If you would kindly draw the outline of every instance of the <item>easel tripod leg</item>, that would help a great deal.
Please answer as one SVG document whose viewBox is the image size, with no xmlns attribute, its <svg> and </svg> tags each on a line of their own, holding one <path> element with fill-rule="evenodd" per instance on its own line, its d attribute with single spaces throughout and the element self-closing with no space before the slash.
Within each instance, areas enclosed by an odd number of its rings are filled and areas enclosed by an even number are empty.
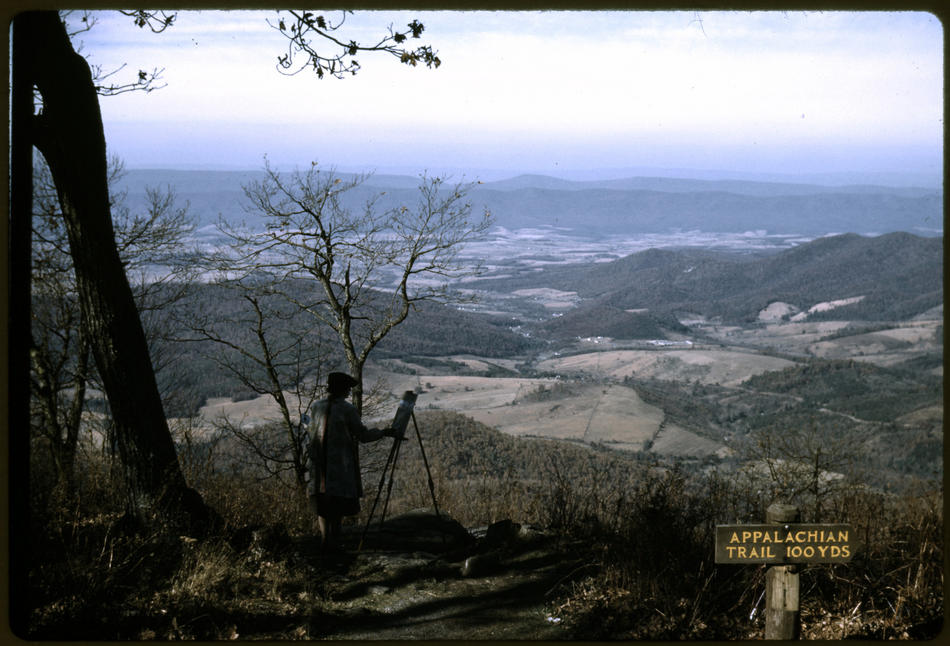
<svg viewBox="0 0 950 646">
<path fill-rule="evenodd" d="M 394 482 L 394 474 L 402 441 L 397 438 L 394 443 L 395 454 L 392 463 L 386 497 L 382 512 L 380 518 L 380 527 L 385 519 L 389 503 Z"/>
<path fill-rule="evenodd" d="M 428 481 L 428 485 L 434 508 L 437 518 L 441 518 L 436 500 L 434 488 L 434 483 L 429 465 L 423 445 L 419 430 L 413 410 L 411 417 L 420 449 L 427 475 Z"/>
<path fill-rule="evenodd" d="M 394 471 L 395 462 L 398 452 L 397 448 L 400 442 L 397 438 L 393 443 L 386 461 L 377 490 L 377 493 L 369 515 L 366 522 L 357 551 L 361 550 L 369 527 L 378 505 L 391 465 Z"/>
</svg>

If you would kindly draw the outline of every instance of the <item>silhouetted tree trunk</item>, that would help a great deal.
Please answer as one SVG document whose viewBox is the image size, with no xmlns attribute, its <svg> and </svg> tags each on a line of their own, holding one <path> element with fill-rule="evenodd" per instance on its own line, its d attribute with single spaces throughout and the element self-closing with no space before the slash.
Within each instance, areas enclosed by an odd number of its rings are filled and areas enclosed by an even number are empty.
<svg viewBox="0 0 950 646">
<path fill-rule="evenodd" d="M 97 93 L 87 61 L 74 50 L 59 15 L 53 11 L 23 13 L 15 19 L 26 23 L 30 69 L 34 84 L 42 98 L 42 111 L 33 118 L 33 142 L 43 155 L 51 171 L 67 230 L 85 328 L 113 415 L 118 450 L 128 494 L 128 511 L 144 522 L 155 512 L 169 520 L 205 523 L 210 513 L 197 493 L 186 486 L 163 411 L 145 337 L 126 274 L 117 251 L 111 217 L 105 140 Z"/>
</svg>

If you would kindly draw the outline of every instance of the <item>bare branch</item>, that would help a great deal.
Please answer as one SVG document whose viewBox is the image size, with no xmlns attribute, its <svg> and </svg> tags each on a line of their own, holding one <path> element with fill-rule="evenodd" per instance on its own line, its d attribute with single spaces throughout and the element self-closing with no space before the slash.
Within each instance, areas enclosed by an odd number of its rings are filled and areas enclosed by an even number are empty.
<svg viewBox="0 0 950 646">
<path fill-rule="evenodd" d="M 141 28 L 147 27 L 154 33 L 161 33 L 171 26 L 172 26 L 178 14 L 161 11 L 138 10 L 119 10 L 122 14 L 133 18 L 136 25 Z"/>
<path fill-rule="evenodd" d="M 274 285 L 312 284 L 319 294 L 274 288 L 274 292 L 336 334 L 351 373 L 359 379 L 369 354 L 395 326 L 403 323 L 416 303 L 427 300 L 450 301 L 446 282 L 481 271 L 459 261 L 459 252 L 464 245 L 482 235 L 491 224 L 490 214 L 472 219 L 467 185 L 459 184 L 447 189 L 442 179 L 422 177 L 416 208 L 404 206 L 383 210 L 376 207 L 381 195 L 371 195 L 359 210 L 353 208 L 355 193 L 367 177 L 343 178 L 315 167 L 284 176 L 265 163 L 266 179 L 245 186 L 249 211 L 265 219 L 264 231 L 251 232 L 222 224 L 222 230 L 231 240 L 231 250 L 219 257 L 218 273 L 233 283 L 260 281 Z M 431 286 L 420 279 L 439 278 L 443 283 Z M 360 402 L 360 393 L 354 393 L 354 401 Z"/>
<path fill-rule="evenodd" d="M 73 10 L 65 10 L 60 12 L 60 16 L 66 26 L 68 37 L 71 39 L 83 33 L 90 31 L 97 23 L 94 15 L 90 12 L 85 10 L 80 12 L 78 24 L 72 24 L 72 18 L 77 12 Z"/>
<path fill-rule="evenodd" d="M 89 64 L 96 92 L 101 96 L 113 96 L 130 92 L 141 91 L 148 93 L 166 87 L 161 78 L 165 68 L 154 68 L 150 71 L 140 69 L 132 80 L 121 82 L 112 82 L 108 80 L 123 71 L 128 66 L 124 64 L 110 71 L 104 71 L 101 65 L 94 64 L 90 60 Z M 120 10 L 120 13 L 133 19 L 135 24 L 141 28 L 147 28 L 153 33 L 162 33 L 174 24 L 178 14 L 161 11 L 133 10 Z M 77 25 L 74 19 L 75 11 L 61 11 L 59 15 L 71 39 L 91 30 L 97 23 L 95 16 L 88 11 L 81 12 Z M 37 96 L 37 106 L 40 107 L 42 103 L 41 98 Z M 81 45 L 75 49 L 81 53 L 82 49 Z"/>
<path fill-rule="evenodd" d="M 349 12 L 342 12 L 339 21 L 335 23 L 323 16 L 307 11 L 290 10 L 285 17 L 283 12 L 279 12 L 275 23 L 269 20 L 268 25 L 281 33 L 288 41 L 287 52 L 278 57 L 277 68 L 284 75 L 295 75 L 309 68 L 321 79 L 326 75 L 338 78 L 356 74 L 361 67 L 355 56 L 362 52 L 384 52 L 397 58 L 403 63 L 414 67 L 423 64 L 429 68 L 438 68 L 442 61 L 428 44 L 409 50 L 402 45 L 410 38 L 419 39 L 425 27 L 415 20 L 408 24 L 405 31 L 395 31 L 390 24 L 388 33 L 372 44 L 364 44 L 338 37 L 334 33 L 342 27 Z M 336 52 L 326 53 L 319 45 L 325 45 Z"/>
<path fill-rule="evenodd" d="M 160 83 L 164 68 L 160 69 L 155 68 L 150 72 L 139 69 L 136 80 L 131 82 L 104 84 L 103 80 L 112 76 L 124 69 L 126 64 L 108 73 L 103 73 L 101 66 L 91 64 L 90 67 L 92 71 L 96 90 L 100 96 L 113 96 L 129 92 L 140 91 L 148 93 L 166 87 L 166 83 Z"/>
</svg>

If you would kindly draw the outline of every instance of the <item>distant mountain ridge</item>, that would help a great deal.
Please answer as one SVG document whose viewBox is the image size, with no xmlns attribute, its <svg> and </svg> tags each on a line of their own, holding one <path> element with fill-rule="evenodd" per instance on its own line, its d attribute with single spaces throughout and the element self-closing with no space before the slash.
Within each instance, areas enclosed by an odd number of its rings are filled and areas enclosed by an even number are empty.
<svg viewBox="0 0 950 646">
<path fill-rule="evenodd" d="M 512 191 L 479 190 L 472 198 L 477 202 L 483 200 L 502 226 L 512 229 L 550 225 L 570 228 L 576 234 L 625 235 L 690 230 L 710 232 L 736 232 L 764 230 L 772 234 L 822 235 L 849 232 L 876 234 L 898 231 L 924 232 L 928 229 L 942 231 L 943 196 L 937 193 L 919 197 L 906 197 L 889 193 L 818 193 L 802 195 L 769 195 L 761 196 L 724 192 L 669 192 L 649 190 L 617 190 L 603 189 L 561 190 L 526 188 Z"/>
<path fill-rule="evenodd" d="M 562 179 L 548 176 L 525 174 L 508 179 L 485 183 L 487 188 L 501 190 L 516 190 L 528 188 L 537 188 L 553 190 L 579 190 L 598 189 L 621 190 L 643 190 L 680 193 L 721 192 L 760 196 L 805 195 L 834 193 L 845 194 L 886 194 L 917 197 L 939 194 L 937 189 L 921 187 L 871 185 L 863 184 L 825 185 L 801 183 L 741 180 L 707 180 L 703 179 L 641 176 L 618 179 L 581 181 Z"/>
<path fill-rule="evenodd" d="M 941 235 L 943 228 L 943 191 L 921 188 L 874 186 L 829 186 L 734 180 L 699 180 L 684 178 L 633 177 L 628 179 L 575 182 L 546 176 L 524 175 L 515 178 L 475 185 L 470 195 L 475 210 L 489 209 L 498 225 L 512 230 L 550 225 L 569 228 L 573 234 L 593 237 L 693 230 L 712 232 L 739 232 L 762 229 L 770 233 L 814 236 L 848 232 L 867 234 L 908 231 L 924 235 Z M 242 185 L 263 178 L 263 171 L 155 170 L 130 170 L 118 186 L 127 192 L 133 209 L 144 204 L 145 187 L 173 187 L 180 200 L 187 201 L 202 227 L 214 223 L 219 215 L 231 221 L 246 221 L 251 227 L 259 223 L 255 214 L 247 211 Z M 419 178 L 388 175 L 370 176 L 364 184 L 347 195 L 351 207 L 360 208 L 368 198 L 381 193 L 379 209 L 416 204 Z"/>
</svg>

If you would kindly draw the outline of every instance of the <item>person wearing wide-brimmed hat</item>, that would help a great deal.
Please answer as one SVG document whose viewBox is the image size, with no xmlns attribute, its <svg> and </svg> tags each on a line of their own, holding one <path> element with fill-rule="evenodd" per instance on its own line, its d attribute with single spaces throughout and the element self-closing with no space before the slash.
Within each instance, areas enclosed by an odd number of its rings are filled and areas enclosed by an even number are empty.
<svg viewBox="0 0 950 646">
<path fill-rule="evenodd" d="M 325 549 L 338 549 L 342 517 L 358 514 L 360 510 L 359 498 L 363 495 L 359 464 L 359 443 L 376 441 L 384 437 L 396 437 L 393 429 L 369 429 L 363 423 L 355 406 L 346 401 L 350 391 L 358 382 L 346 373 L 334 372 L 329 374 L 327 386 L 328 396 L 314 404 L 311 409 L 312 429 L 309 447 L 309 462 L 310 478 L 308 491 L 311 507 L 317 515 L 322 542 Z"/>
</svg>

